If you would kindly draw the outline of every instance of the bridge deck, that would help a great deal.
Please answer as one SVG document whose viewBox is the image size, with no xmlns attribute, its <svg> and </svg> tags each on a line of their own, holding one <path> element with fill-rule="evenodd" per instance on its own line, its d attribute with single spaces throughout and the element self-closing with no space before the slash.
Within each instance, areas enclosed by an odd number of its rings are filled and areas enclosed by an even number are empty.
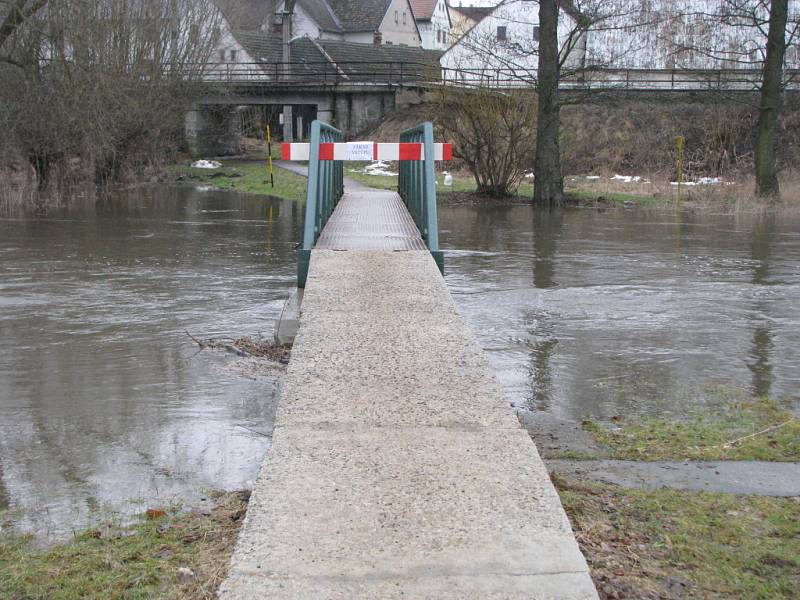
<svg viewBox="0 0 800 600">
<path fill-rule="evenodd" d="M 546 470 L 530 438 L 520 426 L 490 371 L 483 352 L 458 312 L 429 251 L 338 251 L 317 248 L 312 253 L 299 330 L 281 393 L 272 445 L 263 463 L 221 597 L 226 600 L 250 598 L 597 598 L 588 570 Z M 357 194 L 340 203 L 334 218 L 340 221 L 326 233 L 324 246 L 354 248 L 411 243 L 406 220 L 391 196 Z M 371 234 L 352 229 L 370 214 Z M 404 223 L 402 240 L 394 238 L 398 223 Z M 366 212 L 352 214 L 357 205 Z"/>
<path fill-rule="evenodd" d="M 426 246 L 411 216 L 397 193 L 390 191 L 375 190 L 370 188 L 362 188 L 355 191 L 345 193 L 321 234 L 316 244 L 315 249 L 344 250 L 384 250 L 388 251 L 411 250 L 426 250 Z"/>
</svg>

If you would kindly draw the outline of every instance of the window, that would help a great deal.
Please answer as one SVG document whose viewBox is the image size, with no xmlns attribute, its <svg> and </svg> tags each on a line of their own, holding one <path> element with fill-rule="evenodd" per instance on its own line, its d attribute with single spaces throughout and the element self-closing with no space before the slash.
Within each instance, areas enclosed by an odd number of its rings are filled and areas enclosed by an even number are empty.
<svg viewBox="0 0 800 600">
<path fill-rule="evenodd" d="M 497 28 L 496 39 L 499 41 L 505 41 L 507 38 L 507 27 L 505 26 L 498 26 Z"/>
<path fill-rule="evenodd" d="M 225 62 L 226 53 L 224 49 L 223 49 L 219 51 L 219 62 L 221 63 Z"/>
<path fill-rule="evenodd" d="M 407 16 L 405 10 L 403 13 L 403 18 L 402 20 L 404 25 L 406 24 L 407 20 L 406 21 Z"/>
<path fill-rule="evenodd" d="M 533 29 L 533 40 L 537 42 L 540 40 L 540 27 L 538 26 L 534 26 Z"/>
<path fill-rule="evenodd" d="M 235 49 L 231 49 L 230 52 L 230 59 L 232 62 L 236 61 L 237 57 L 237 50 Z"/>
<path fill-rule="evenodd" d="M 394 15 L 394 22 L 397 24 L 399 21 L 398 12 L 399 11 L 395 10 Z"/>
</svg>

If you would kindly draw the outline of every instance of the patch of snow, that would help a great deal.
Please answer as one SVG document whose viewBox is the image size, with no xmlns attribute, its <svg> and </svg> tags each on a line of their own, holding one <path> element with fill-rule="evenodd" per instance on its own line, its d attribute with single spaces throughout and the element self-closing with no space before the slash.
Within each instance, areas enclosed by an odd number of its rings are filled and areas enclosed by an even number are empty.
<svg viewBox="0 0 800 600">
<path fill-rule="evenodd" d="M 619 181 L 626 183 L 639 182 L 642 180 L 641 176 L 628 176 L 624 175 L 614 174 L 611 179 Z"/>
<path fill-rule="evenodd" d="M 191 165 L 192 168 L 209 169 L 217 169 L 222 167 L 222 164 L 216 161 L 210 160 L 201 159 L 194 162 Z"/>
<path fill-rule="evenodd" d="M 729 182 L 725 182 L 720 178 L 702 177 L 695 181 L 690 181 L 682 182 L 681 185 L 692 187 L 692 186 L 715 185 L 729 185 Z M 670 185 L 674 186 L 678 186 L 680 182 L 670 182 Z"/>
<path fill-rule="evenodd" d="M 364 167 L 362 172 L 366 174 L 372 175 L 387 176 L 396 176 L 399 174 L 389 170 L 389 164 L 383 161 L 376 161 Z"/>
<path fill-rule="evenodd" d="M 534 178 L 534 173 L 532 172 L 526 172 L 524 175 L 525 178 L 529 179 Z"/>
<path fill-rule="evenodd" d="M 586 178 L 588 180 L 597 180 L 601 179 L 601 177 L 596 175 L 587 175 Z"/>
<path fill-rule="evenodd" d="M 445 186 L 452 186 L 453 182 L 453 178 L 451 174 L 449 172 L 445 171 L 442 173 L 444 174 L 444 178 L 443 182 Z"/>
</svg>

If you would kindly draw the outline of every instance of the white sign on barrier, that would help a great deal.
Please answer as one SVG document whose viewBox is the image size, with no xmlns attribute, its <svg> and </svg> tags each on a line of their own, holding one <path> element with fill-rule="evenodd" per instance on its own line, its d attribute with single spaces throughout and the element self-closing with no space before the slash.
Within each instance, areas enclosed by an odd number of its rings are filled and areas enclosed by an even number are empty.
<svg viewBox="0 0 800 600">
<path fill-rule="evenodd" d="M 374 146 L 373 142 L 349 142 L 347 145 L 347 160 L 354 161 L 372 161 L 373 159 Z"/>
</svg>

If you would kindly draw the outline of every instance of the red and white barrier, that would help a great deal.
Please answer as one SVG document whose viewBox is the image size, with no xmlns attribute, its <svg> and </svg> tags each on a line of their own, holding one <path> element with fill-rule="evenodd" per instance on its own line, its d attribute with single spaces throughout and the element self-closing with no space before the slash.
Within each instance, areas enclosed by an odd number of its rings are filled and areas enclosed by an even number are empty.
<svg viewBox="0 0 800 600">
<path fill-rule="evenodd" d="M 386 143 L 364 142 L 347 142 L 345 143 L 321 143 L 319 149 L 319 160 L 372 161 L 380 160 L 388 161 L 424 160 L 424 143 Z M 282 143 L 282 160 L 295 161 L 308 161 L 310 154 L 310 143 Z M 452 143 L 434 143 L 434 159 L 447 161 L 452 160 Z"/>
</svg>

